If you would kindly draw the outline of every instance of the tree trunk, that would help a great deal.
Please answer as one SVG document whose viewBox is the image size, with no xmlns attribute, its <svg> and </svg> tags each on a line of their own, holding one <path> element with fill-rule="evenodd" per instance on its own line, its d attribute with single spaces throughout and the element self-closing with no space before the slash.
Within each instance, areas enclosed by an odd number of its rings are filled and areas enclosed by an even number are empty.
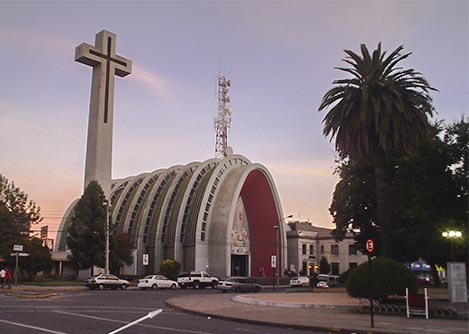
<svg viewBox="0 0 469 334">
<path fill-rule="evenodd" d="M 391 189 L 391 184 L 389 181 L 386 170 L 385 154 L 382 150 L 378 150 L 374 156 L 374 167 L 375 181 L 377 205 L 377 219 L 381 236 L 381 245 L 382 249 L 381 253 L 383 257 L 392 258 L 392 214 Z"/>
</svg>

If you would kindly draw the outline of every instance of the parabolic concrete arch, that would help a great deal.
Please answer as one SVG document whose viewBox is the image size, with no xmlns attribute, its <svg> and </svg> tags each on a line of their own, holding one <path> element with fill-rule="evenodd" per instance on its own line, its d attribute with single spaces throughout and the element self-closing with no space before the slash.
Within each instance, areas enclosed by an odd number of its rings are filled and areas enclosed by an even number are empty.
<svg viewBox="0 0 469 334">
<path fill-rule="evenodd" d="M 283 215 L 279 196 L 273 179 L 267 168 L 260 164 L 252 163 L 243 155 L 230 155 L 220 159 L 210 159 L 203 162 L 193 162 L 186 165 L 179 165 L 113 181 L 110 199 L 112 207 L 112 232 L 129 235 L 135 246 L 134 265 L 122 269 L 121 273 L 132 275 L 143 275 L 158 272 L 161 261 L 165 259 L 174 259 L 181 263 L 183 270 L 208 270 L 211 274 L 223 277 L 233 275 L 257 275 L 260 268 L 264 268 L 266 276 L 273 274 L 270 264 L 271 256 L 280 251 L 279 267 L 285 263 L 285 244 L 282 220 Z M 75 201 L 68 209 L 59 229 L 65 232 L 68 228 Z M 58 237 L 55 251 L 66 251 L 66 233 L 61 233 Z M 149 260 L 148 264 L 143 262 L 144 253 Z M 277 237 L 283 238 L 277 242 L 273 242 Z M 279 231 L 273 227 L 278 225 Z"/>
</svg>

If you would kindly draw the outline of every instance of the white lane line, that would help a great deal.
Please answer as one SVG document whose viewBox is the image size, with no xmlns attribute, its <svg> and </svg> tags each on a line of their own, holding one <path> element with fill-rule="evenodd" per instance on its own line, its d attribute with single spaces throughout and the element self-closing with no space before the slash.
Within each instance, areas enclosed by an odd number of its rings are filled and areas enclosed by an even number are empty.
<svg viewBox="0 0 469 334">
<path fill-rule="evenodd" d="M 179 332 L 183 333 L 202 334 L 217 334 L 215 333 L 203 331 L 197 331 L 181 329 L 167 327 L 159 326 L 148 325 L 142 324 L 138 324 L 137 326 L 145 327 L 148 328 L 161 329 L 169 331 Z M 73 316 L 86 318 L 91 319 L 111 322 L 118 323 L 128 324 L 129 322 L 125 321 L 105 318 L 86 315 L 81 314 L 62 311 L 53 311 L 56 313 Z"/>
<path fill-rule="evenodd" d="M 68 334 L 68 333 L 51 330 L 44 328 L 34 326 L 18 323 L 0 319 L 0 322 L 16 326 L 21 327 L 32 329 L 49 333 L 58 334 Z"/>
</svg>

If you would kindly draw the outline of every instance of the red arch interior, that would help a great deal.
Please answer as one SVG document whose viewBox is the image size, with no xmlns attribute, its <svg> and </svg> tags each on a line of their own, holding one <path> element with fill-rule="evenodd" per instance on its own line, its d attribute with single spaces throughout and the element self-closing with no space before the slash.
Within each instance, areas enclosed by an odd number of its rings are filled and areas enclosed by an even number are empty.
<svg viewBox="0 0 469 334">
<path fill-rule="evenodd" d="M 276 236 L 277 230 L 273 227 L 279 224 L 279 218 L 277 213 L 277 209 L 273 193 L 265 175 L 256 169 L 249 174 L 243 186 L 241 194 L 249 223 L 251 247 L 251 275 L 256 276 L 259 272 L 260 268 L 263 267 L 267 276 L 274 276 L 274 270 L 271 266 L 271 255 L 276 255 Z M 281 256 L 277 261 L 280 274 L 282 271 Z M 280 253 L 281 236 L 278 234 L 278 246 Z"/>
</svg>

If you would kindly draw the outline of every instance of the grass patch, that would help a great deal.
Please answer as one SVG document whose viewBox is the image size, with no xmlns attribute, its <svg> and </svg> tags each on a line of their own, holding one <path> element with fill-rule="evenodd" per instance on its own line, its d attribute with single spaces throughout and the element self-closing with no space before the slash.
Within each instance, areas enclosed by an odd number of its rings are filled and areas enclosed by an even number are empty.
<svg viewBox="0 0 469 334">
<path fill-rule="evenodd" d="M 57 280 L 34 280 L 36 281 L 31 281 L 17 282 L 22 285 L 37 286 L 49 286 L 53 287 L 60 286 L 84 286 L 84 281 L 75 281 L 63 280 L 65 281 Z"/>
</svg>

